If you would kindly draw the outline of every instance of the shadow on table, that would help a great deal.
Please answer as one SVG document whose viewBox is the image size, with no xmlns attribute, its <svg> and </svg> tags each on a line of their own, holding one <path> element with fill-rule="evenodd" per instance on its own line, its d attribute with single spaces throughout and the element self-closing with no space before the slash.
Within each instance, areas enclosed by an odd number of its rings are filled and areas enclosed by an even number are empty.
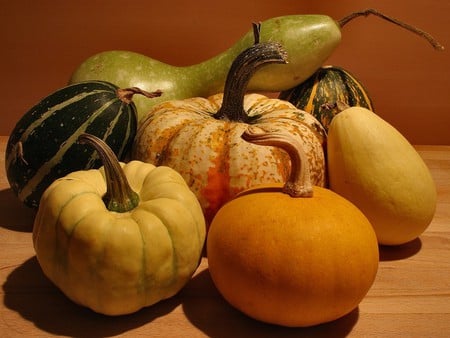
<svg viewBox="0 0 450 338">
<path fill-rule="evenodd" d="M 35 214 L 35 210 L 27 207 L 21 202 L 11 189 L 0 190 L 0 226 L 14 231 L 28 232 L 32 232 L 34 218 Z"/>
<path fill-rule="evenodd" d="M 380 261 L 389 261 L 400 260 L 408 258 L 413 256 L 421 250 L 422 246 L 422 242 L 419 237 L 415 239 L 402 245 L 394 246 L 380 246 L 379 249 Z"/>
<path fill-rule="evenodd" d="M 3 286 L 4 302 L 6 307 L 18 313 L 24 318 L 32 323 L 41 330 L 57 335 L 75 337 L 106 337 L 119 335 L 133 329 L 141 326 L 169 313 L 180 304 L 180 300 L 177 296 L 141 310 L 133 314 L 114 317 L 98 314 L 86 308 L 77 305 L 71 301 L 56 288 L 44 275 L 35 256 L 11 272 Z M 34 287 L 36 291 L 32 292 Z"/>
<path fill-rule="evenodd" d="M 208 337 L 219 338 L 231 337 L 235 338 L 254 337 L 262 338 L 275 337 L 346 337 L 360 317 L 358 309 L 336 321 L 309 328 L 288 328 L 267 324 L 251 319 L 233 308 L 222 298 L 213 284 L 207 269 L 197 273 L 178 295 L 132 314 L 128 315 L 113 317 L 98 314 L 84 307 L 76 305 L 58 290 L 44 275 L 35 257 L 28 260 L 11 272 L 3 286 L 4 298 L 4 303 L 6 307 L 18 313 L 25 319 L 31 322 L 39 329 L 54 335 L 77 337 L 109 337 L 123 334 L 130 330 L 143 326 L 159 318 L 168 314 L 181 304 L 187 319 Z"/>
<path fill-rule="evenodd" d="M 335 337 L 333 338 L 345 337 L 349 334 L 359 318 L 359 310 L 357 308 L 347 315 L 335 321 L 324 324 L 306 328 L 289 328 L 263 323 L 248 317 L 232 307 L 222 298 L 213 284 L 208 268 L 196 275 L 181 293 L 182 305 L 185 314 L 192 324 L 205 333 L 206 336 L 216 338 L 247 338 L 259 337 L 257 338 L 281 337 L 285 338 L 294 337 L 298 338 L 305 337 Z"/>
</svg>

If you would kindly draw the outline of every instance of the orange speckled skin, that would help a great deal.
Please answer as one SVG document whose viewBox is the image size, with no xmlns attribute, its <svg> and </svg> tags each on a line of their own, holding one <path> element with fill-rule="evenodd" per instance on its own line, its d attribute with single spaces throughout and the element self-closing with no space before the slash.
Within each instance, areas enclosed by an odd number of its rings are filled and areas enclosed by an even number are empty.
<svg viewBox="0 0 450 338">
<path fill-rule="evenodd" d="M 198 198 L 202 207 L 208 224 L 222 205 L 247 188 L 257 185 L 285 181 L 290 171 L 290 160 L 284 151 L 276 148 L 254 145 L 243 140 L 240 135 L 249 127 L 247 123 L 215 119 L 214 115 L 221 106 L 223 95 L 217 94 L 207 98 L 196 97 L 189 99 L 164 102 L 154 107 L 140 123 L 133 147 L 132 158 L 158 165 L 166 165 L 178 171 Z M 301 138 L 309 161 L 313 184 L 321 186 L 325 185 L 325 159 L 323 147 L 325 140 L 325 133 L 319 122 L 310 114 L 296 108 L 286 101 L 274 99 L 258 94 L 246 94 L 244 101 L 244 108 L 248 115 L 253 118 L 251 124 L 266 129 L 285 129 Z"/>
</svg>

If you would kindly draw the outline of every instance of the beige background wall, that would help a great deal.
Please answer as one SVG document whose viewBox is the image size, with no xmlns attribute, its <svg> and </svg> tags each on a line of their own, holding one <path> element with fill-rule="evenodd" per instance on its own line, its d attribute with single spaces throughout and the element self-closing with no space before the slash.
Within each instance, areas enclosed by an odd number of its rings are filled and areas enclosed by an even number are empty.
<svg viewBox="0 0 450 338">
<path fill-rule="evenodd" d="M 257 0 L 196 1 L 92 0 L 62 1 L 52 0 L 16 0 L 3 2 L 0 8 L 1 74 L 0 88 L 2 107 L 0 117 L 0 135 L 8 135 L 19 118 L 38 101 L 66 84 L 72 71 L 86 58 L 97 52 L 114 49 L 132 50 L 175 65 L 187 65 L 202 61 L 228 48 L 248 29 L 252 21 L 262 21 L 274 16 L 315 13 L 326 14 L 338 19 L 353 11 L 371 7 L 426 30 L 448 48 L 446 52 L 435 52 L 424 40 L 376 17 L 360 18 L 343 28 L 343 42 L 327 63 L 342 66 L 348 69 L 364 83 L 373 98 L 377 113 L 396 127 L 414 144 L 450 144 L 450 0 L 393 1 L 389 0 L 367 1 L 346 0 L 336 1 L 279 0 L 275 1 Z"/>
</svg>

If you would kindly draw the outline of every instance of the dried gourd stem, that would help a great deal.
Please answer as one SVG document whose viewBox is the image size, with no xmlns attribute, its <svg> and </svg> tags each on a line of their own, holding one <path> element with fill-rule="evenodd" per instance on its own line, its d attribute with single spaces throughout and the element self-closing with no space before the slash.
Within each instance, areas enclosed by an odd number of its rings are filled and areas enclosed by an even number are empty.
<svg viewBox="0 0 450 338">
<path fill-rule="evenodd" d="M 310 171 L 307 157 L 299 138 L 291 134 L 284 131 L 266 131 L 250 125 L 241 137 L 248 142 L 259 145 L 279 147 L 288 153 L 291 161 L 291 168 L 290 175 L 283 187 L 283 192 L 288 194 L 293 197 L 313 197 L 313 187 L 311 182 Z"/>
<path fill-rule="evenodd" d="M 287 53 L 279 43 L 271 42 L 259 42 L 259 34 L 260 30 L 256 24 L 254 24 L 255 44 L 250 47 L 237 56 L 231 66 L 226 79 L 223 98 L 222 106 L 214 116 L 217 119 L 221 119 L 238 122 L 248 122 L 249 118 L 244 108 L 244 97 L 246 93 L 247 86 L 254 73 L 261 67 L 269 63 L 276 63 L 283 64 L 287 63 Z"/>
<path fill-rule="evenodd" d="M 145 97 L 149 98 L 153 98 L 158 97 L 162 95 L 162 91 L 161 90 L 157 90 L 153 92 L 149 92 L 141 89 L 137 87 L 132 87 L 128 88 L 120 89 L 117 90 L 117 94 L 120 100 L 121 100 L 127 104 L 130 104 L 132 101 L 132 97 L 136 94 L 144 95 Z"/>
<path fill-rule="evenodd" d="M 139 197 L 137 193 L 132 190 L 116 156 L 109 146 L 104 141 L 93 135 L 85 133 L 78 136 L 78 141 L 81 143 L 86 143 L 94 147 L 99 154 L 104 166 L 107 191 L 103 197 L 103 200 L 108 210 L 122 213 L 134 209 L 139 203 Z"/>
<path fill-rule="evenodd" d="M 260 38 L 261 26 L 261 22 L 257 22 L 259 23 L 254 23 L 252 24 L 254 37 L 254 44 L 256 44 L 260 43 Z"/>
<path fill-rule="evenodd" d="M 410 31 L 426 39 L 435 49 L 440 51 L 444 50 L 444 46 L 442 45 L 428 33 L 418 28 L 388 16 L 374 9 L 370 8 L 365 10 L 354 12 L 343 18 L 338 21 L 338 24 L 342 27 L 346 25 L 347 23 L 355 18 L 362 16 L 374 15 L 382 18 L 401 27 Z"/>
</svg>

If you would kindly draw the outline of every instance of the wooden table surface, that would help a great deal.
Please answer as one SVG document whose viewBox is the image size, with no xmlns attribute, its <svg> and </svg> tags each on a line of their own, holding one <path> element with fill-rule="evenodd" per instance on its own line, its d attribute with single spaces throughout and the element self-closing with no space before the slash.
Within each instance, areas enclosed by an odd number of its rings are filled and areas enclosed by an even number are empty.
<svg viewBox="0 0 450 338">
<path fill-rule="evenodd" d="M 346 316 L 333 322 L 309 328 L 285 328 L 264 324 L 248 318 L 232 308 L 221 298 L 210 279 L 206 257 L 202 261 L 200 267 L 190 282 L 177 296 L 127 316 L 109 317 L 96 314 L 71 302 L 45 278 L 37 262 L 32 245 L 31 235 L 34 213 L 22 205 L 14 196 L 5 177 L 4 156 L 7 137 L 0 137 L 0 281 L 1 285 L 0 337 L 45 337 L 52 336 L 85 337 L 143 336 L 154 337 L 324 337 L 450 337 L 450 146 L 416 146 L 429 167 L 436 182 L 438 191 L 438 206 L 433 222 L 421 237 L 400 247 L 380 247 L 380 265 L 375 283 L 359 307 Z"/>
</svg>

